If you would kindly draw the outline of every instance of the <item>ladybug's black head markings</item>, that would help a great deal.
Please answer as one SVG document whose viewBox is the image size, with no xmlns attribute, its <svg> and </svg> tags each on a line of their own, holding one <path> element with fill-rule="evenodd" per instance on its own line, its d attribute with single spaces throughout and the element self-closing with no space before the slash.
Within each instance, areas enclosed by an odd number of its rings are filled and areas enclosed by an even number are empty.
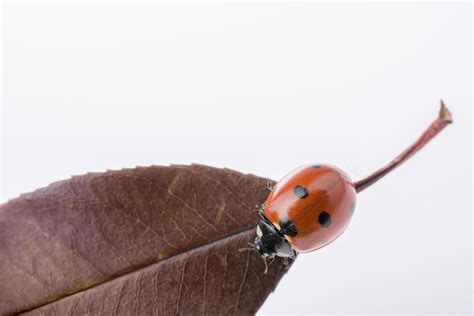
<svg viewBox="0 0 474 316">
<path fill-rule="evenodd" d="M 257 236 L 254 241 L 254 246 L 259 253 L 264 259 L 269 261 L 273 260 L 275 256 L 279 256 L 279 257 L 295 259 L 297 255 L 286 238 L 283 232 L 278 230 L 261 212 L 260 215 L 260 219 L 257 224 Z"/>
</svg>

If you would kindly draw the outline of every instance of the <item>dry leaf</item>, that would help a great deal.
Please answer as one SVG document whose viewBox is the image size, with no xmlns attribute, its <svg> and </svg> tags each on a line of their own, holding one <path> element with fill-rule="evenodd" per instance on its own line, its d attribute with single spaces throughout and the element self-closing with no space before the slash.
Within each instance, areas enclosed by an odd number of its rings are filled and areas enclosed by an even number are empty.
<svg viewBox="0 0 474 316">
<path fill-rule="evenodd" d="M 254 239 L 257 216 L 255 205 L 263 203 L 269 193 L 266 187 L 267 179 L 241 174 L 232 170 L 193 165 L 192 166 L 148 167 L 78 176 L 19 197 L 1 206 L 0 215 L 0 314 L 24 312 L 35 314 L 158 314 L 163 315 L 216 314 L 254 314 L 287 270 L 280 259 L 276 259 L 265 276 L 263 260 L 253 251 L 238 252 Z"/>
</svg>

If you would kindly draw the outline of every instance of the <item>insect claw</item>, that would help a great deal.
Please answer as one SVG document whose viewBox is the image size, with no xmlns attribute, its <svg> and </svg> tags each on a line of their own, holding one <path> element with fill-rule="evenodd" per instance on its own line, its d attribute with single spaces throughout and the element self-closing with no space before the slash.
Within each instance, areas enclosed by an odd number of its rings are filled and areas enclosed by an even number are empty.
<svg viewBox="0 0 474 316">
<path fill-rule="evenodd" d="M 255 205 L 256 211 L 263 212 L 263 210 L 265 207 L 265 203 L 261 204 L 262 205 L 257 204 Z"/>
<path fill-rule="evenodd" d="M 264 258 L 263 259 L 265 266 L 264 274 L 267 274 L 268 270 L 268 265 L 267 260 L 268 259 Z"/>
<path fill-rule="evenodd" d="M 266 185 L 268 190 L 272 191 L 274 187 L 273 186 L 271 181 L 267 181 Z"/>
<path fill-rule="evenodd" d="M 269 266 L 270 265 L 272 264 L 275 258 L 274 256 L 272 257 L 262 257 L 262 258 L 264 261 L 265 267 L 264 274 L 267 274 Z"/>
</svg>

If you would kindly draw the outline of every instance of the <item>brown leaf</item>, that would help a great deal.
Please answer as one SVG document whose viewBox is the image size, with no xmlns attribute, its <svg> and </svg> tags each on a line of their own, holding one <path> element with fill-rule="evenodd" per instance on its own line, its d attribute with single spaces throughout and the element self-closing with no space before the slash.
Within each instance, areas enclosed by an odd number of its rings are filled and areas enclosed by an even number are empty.
<svg viewBox="0 0 474 316">
<path fill-rule="evenodd" d="M 257 216 L 254 205 L 263 203 L 267 196 L 266 179 L 229 170 L 196 165 L 191 166 L 149 167 L 78 176 L 19 197 L 1 206 L 0 215 L 0 314 L 23 312 L 34 314 L 132 314 L 254 314 L 274 288 L 287 269 L 280 260 L 275 260 L 265 276 L 263 260 L 253 251 L 238 252 L 254 239 Z"/>
</svg>

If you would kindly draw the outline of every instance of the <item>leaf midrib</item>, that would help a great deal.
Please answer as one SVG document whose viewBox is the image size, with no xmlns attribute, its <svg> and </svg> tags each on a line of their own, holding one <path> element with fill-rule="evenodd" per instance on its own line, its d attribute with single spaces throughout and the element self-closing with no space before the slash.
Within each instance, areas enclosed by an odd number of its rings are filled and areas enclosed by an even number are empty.
<svg viewBox="0 0 474 316">
<path fill-rule="evenodd" d="M 84 288 L 50 300 L 46 300 L 44 303 L 34 306 L 30 308 L 10 313 L 6 315 L 20 314 L 27 313 L 34 310 L 59 301 L 82 292 L 85 292 L 92 289 L 114 281 L 132 274 L 137 273 L 154 265 L 163 263 L 176 257 L 187 253 L 191 253 L 200 249 L 217 243 L 228 238 L 231 238 L 248 232 L 256 229 L 256 223 L 238 231 L 207 242 L 199 245 L 195 247 L 178 252 L 164 259 L 153 261 L 149 263 L 139 266 L 137 268 L 113 275 L 109 278 L 105 280 L 96 283 L 90 286 Z"/>
</svg>

